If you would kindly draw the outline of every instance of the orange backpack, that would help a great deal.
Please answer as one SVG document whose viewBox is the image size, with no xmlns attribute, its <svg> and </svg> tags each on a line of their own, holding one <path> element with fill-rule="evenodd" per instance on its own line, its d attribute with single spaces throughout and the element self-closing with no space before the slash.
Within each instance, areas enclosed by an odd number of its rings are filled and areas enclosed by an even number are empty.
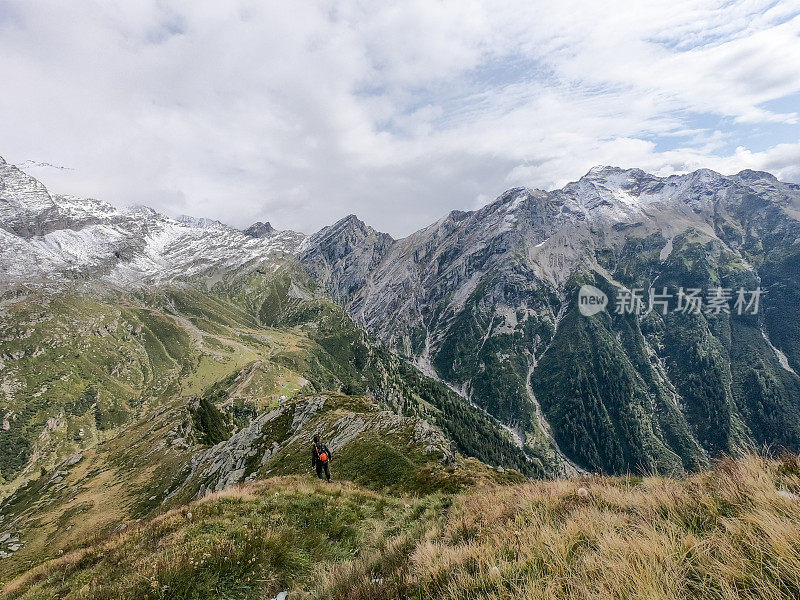
<svg viewBox="0 0 800 600">
<path fill-rule="evenodd" d="M 321 445 L 319 446 L 315 445 L 316 453 L 317 451 L 318 460 L 323 463 L 327 462 L 328 461 L 328 457 L 327 453 L 323 450 Z"/>
</svg>

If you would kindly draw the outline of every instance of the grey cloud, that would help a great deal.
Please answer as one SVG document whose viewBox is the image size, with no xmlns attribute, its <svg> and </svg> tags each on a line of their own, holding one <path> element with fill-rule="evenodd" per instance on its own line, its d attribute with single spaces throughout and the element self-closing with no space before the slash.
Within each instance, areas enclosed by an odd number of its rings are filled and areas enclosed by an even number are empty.
<svg viewBox="0 0 800 600">
<path fill-rule="evenodd" d="M 800 91 L 800 19 L 790 9 L 767 1 L 644 3 L 511 2 L 499 5 L 473 0 L 391 2 L 207 2 L 167 0 L 126 3 L 23 1 L 0 3 L 0 75 L 5 91 L 0 97 L 0 154 L 13 163 L 34 160 L 73 167 L 73 171 L 46 169 L 34 173 L 56 191 L 98 197 L 117 204 L 147 204 L 174 215 L 185 213 L 219 219 L 243 227 L 257 220 L 309 232 L 352 212 L 393 235 L 405 235 L 456 208 L 471 208 L 511 186 L 552 187 L 580 177 L 591 165 L 615 163 L 658 171 L 706 166 L 729 171 L 770 166 L 784 177 L 799 178 L 791 148 L 777 146 L 759 154 L 744 149 L 722 156 L 718 140 L 731 132 L 698 130 L 679 148 L 660 153 L 654 140 L 694 129 L 685 116 L 700 111 L 739 123 L 792 122 L 792 114 L 773 114 L 763 103 Z"/>
</svg>

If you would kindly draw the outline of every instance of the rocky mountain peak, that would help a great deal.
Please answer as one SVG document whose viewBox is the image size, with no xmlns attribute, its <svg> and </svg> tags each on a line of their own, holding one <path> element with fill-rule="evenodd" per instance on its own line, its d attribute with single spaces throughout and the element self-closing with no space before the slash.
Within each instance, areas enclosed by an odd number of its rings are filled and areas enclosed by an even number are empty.
<svg viewBox="0 0 800 600">
<path fill-rule="evenodd" d="M 531 195 L 531 190 L 524 187 L 516 187 L 508 190 L 499 196 L 495 203 L 499 205 L 512 204 L 514 209 L 519 206 L 523 200 Z"/>
<path fill-rule="evenodd" d="M 272 226 L 270 222 L 260 222 L 260 221 L 253 224 L 244 230 L 244 234 L 250 237 L 256 238 L 258 239 L 272 236 L 277 231 Z"/>
<path fill-rule="evenodd" d="M 324 228 L 304 241 L 300 249 L 300 258 L 311 275 L 328 286 L 336 301 L 343 301 L 349 297 L 351 291 L 363 286 L 365 277 L 386 255 L 396 241 L 388 234 L 379 232 L 367 225 L 357 217 L 351 214 L 332 225 Z"/>
<path fill-rule="evenodd" d="M 583 178 L 588 178 L 601 177 L 609 173 L 616 173 L 625 171 L 622 168 L 613 166 L 605 165 L 596 165 L 589 170 Z"/>
<path fill-rule="evenodd" d="M 740 171 L 737 175 L 738 178 L 750 181 L 754 181 L 765 180 L 771 182 L 778 182 L 778 179 L 772 174 L 767 172 L 748 169 Z"/>
<path fill-rule="evenodd" d="M 622 187 L 631 187 L 643 181 L 654 179 L 653 176 L 640 169 L 635 168 L 627 169 L 611 166 L 600 165 L 593 167 L 582 177 L 578 180 L 577 184 L 591 184 L 598 185 L 609 188 Z"/>
<path fill-rule="evenodd" d="M 157 211 L 145 205 L 139 204 L 134 204 L 125 208 L 124 212 L 129 215 L 150 216 L 150 217 L 158 215 Z"/>
<path fill-rule="evenodd" d="M 508 190 L 501 194 L 497 199 L 475 212 L 466 213 L 466 215 L 476 215 L 478 220 L 485 221 L 487 225 L 491 225 L 491 222 L 499 218 L 508 225 L 516 219 L 515 214 L 533 195 L 534 191 L 528 188 L 522 187 L 516 187 Z"/>
<path fill-rule="evenodd" d="M 341 233 L 349 231 L 356 231 L 367 235 L 372 234 L 385 235 L 368 225 L 354 214 L 350 214 L 330 226 L 329 234 L 337 233 Z"/>
<path fill-rule="evenodd" d="M 212 219 L 183 216 L 173 219 L 141 205 L 120 209 L 102 201 L 50 193 L 43 184 L 14 166 L 3 162 L 0 166 L 0 231 L 6 251 L 0 257 L 0 284 L 30 283 L 34 281 L 106 280 L 118 285 L 138 286 L 177 279 L 196 278 L 222 268 L 226 272 L 277 259 L 280 255 L 295 252 L 305 236 L 291 231 L 274 232 L 261 240 Z"/>
<path fill-rule="evenodd" d="M 455 222 L 459 222 L 468 217 L 471 213 L 467 211 L 454 210 L 449 213 L 447 218 L 451 221 Z"/>
<path fill-rule="evenodd" d="M 356 216 L 352 214 L 341 219 L 332 225 L 324 228 L 306 240 L 303 248 L 318 248 L 332 259 L 343 257 L 356 248 L 369 247 L 386 247 L 394 241 L 390 235 L 376 230 L 362 221 Z"/>
<path fill-rule="evenodd" d="M 711 169 L 705 168 L 696 170 L 689 174 L 689 178 L 694 182 L 707 183 L 715 183 L 727 179 L 723 175 Z"/>
</svg>

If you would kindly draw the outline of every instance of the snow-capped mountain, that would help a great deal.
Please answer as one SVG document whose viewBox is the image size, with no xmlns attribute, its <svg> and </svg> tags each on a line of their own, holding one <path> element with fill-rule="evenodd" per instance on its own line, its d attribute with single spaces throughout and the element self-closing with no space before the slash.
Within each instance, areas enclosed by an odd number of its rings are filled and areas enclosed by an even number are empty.
<svg viewBox="0 0 800 600">
<path fill-rule="evenodd" d="M 374 230 L 352 215 L 306 239 L 300 249 L 302 260 L 317 279 L 327 284 L 336 298 L 348 304 L 348 309 L 357 320 L 392 344 L 414 355 L 411 329 L 421 324 L 430 330 L 425 308 L 445 300 L 453 313 L 458 311 L 486 274 L 497 268 L 511 277 L 515 269 L 522 278 L 519 284 L 546 285 L 558 290 L 580 267 L 606 270 L 598 256 L 620 250 L 627 240 L 659 232 L 665 240 L 659 259 L 666 259 L 673 239 L 689 230 L 737 246 L 724 226 L 736 227 L 739 234 L 744 235 L 737 214 L 754 198 L 788 218 L 780 227 L 793 227 L 800 214 L 800 185 L 781 183 L 768 173 L 745 171 L 730 178 L 705 169 L 681 176 L 659 178 L 636 169 L 627 170 L 611 167 L 595 167 L 582 179 L 553 192 L 520 188 L 511 189 L 482 209 L 472 212 L 455 211 L 437 222 L 399 241 Z M 387 313 L 399 316 L 410 326 L 381 329 Z"/>
<path fill-rule="evenodd" d="M 456 211 L 402 240 L 377 231 L 351 215 L 311 236 L 274 230 L 269 223 L 257 223 L 243 232 L 213 220 L 184 217 L 174 220 L 145 207 L 120 210 L 104 202 L 57 195 L 4 161 L 0 165 L 0 280 L 4 286 L 45 282 L 104 282 L 123 289 L 177 282 L 200 282 L 204 290 L 236 273 L 268 274 L 288 261 L 307 272 L 361 327 L 494 417 L 545 471 L 595 470 L 681 472 L 706 463 L 713 455 L 764 445 L 800 449 L 800 232 L 800 188 L 762 172 L 745 171 L 729 177 L 708 170 L 662 178 L 634 169 L 596 167 L 579 180 L 553 192 L 515 187 L 476 212 Z M 650 311 L 643 314 L 616 313 L 614 303 L 621 290 L 738 289 L 764 290 L 760 313 L 748 315 L 732 311 L 691 313 Z M 609 309 L 588 319 L 578 312 L 576 295 L 582 284 L 590 284 L 609 296 Z M 285 289 L 294 303 L 312 300 L 288 269 L 274 292 Z M 259 312 L 259 319 L 278 318 L 273 309 Z"/>
<path fill-rule="evenodd" d="M 664 252 L 669 248 L 669 241 L 691 228 L 716 239 L 715 227 L 750 194 L 757 194 L 795 220 L 800 213 L 800 192 L 797 185 L 780 183 L 770 174 L 745 171 L 734 177 L 725 177 L 705 169 L 688 175 L 659 178 L 637 170 L 626 170 L 610 167 L 595 167 L 583 179 L 552 192 L 519 188 L 509 190 L 488 206 L 473 212 L 454 211 L 437 222 L 399 241 L 375 231 L 352 215 L 308 238 L 300 248 L 303 261 L 316 277 L 328 285 L 335 297 L 346 303 L 353 317 L 390 343 L 414 355 L 412 328 L 422 325 L 431 330 L 425 308 L 445 300 L 452 312 L 457 312 L 485 275 L 496 268 L 508 273 L 518 269 L 522 286 L 545 284 L 557 290 L 581 267 L 601 268 L 597 254 L 618 249 L 628 238 L 659 232 L 665 237 Z M 381 330 L 387 311 L 402 318 L 389 329 Z"/>
<path fill-rule="evenodd" d="M 139 285 L 191 279 L 212 273 L 249 267 L 254 269 L 269 263 L 273 256 L 294 252 L 305 236 L 291 231 L 270 231 L 268 236 L 254 237 L 214 220 L 182 216 L 175 220 L 143 206 L 120 210 L 103 201 L 52 194 L 39 182 L 0 158 L 0 246 L 3 250 L 0 260 L 0 280 L 5 284 L 34 284 L 39 281 L 101 280 L 118 285 Z"/>
</svg>

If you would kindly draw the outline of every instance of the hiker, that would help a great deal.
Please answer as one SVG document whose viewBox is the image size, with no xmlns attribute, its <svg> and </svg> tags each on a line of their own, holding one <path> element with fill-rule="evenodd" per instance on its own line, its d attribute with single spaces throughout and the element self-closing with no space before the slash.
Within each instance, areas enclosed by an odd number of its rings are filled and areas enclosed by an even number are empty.
<svg viewBox="0 0 800 600">
<path fill-rule="evenodd" d="M 329 465 L 331 458 L 331 454 L 327 446 L 320 441 L 320 435 L 314 435 L 312 449 L 312 469 L 315 467 L 318 478 L 323 479 L 323 471 L 328 482 L 332 481 L 331 480 Z"/>
</svg>

